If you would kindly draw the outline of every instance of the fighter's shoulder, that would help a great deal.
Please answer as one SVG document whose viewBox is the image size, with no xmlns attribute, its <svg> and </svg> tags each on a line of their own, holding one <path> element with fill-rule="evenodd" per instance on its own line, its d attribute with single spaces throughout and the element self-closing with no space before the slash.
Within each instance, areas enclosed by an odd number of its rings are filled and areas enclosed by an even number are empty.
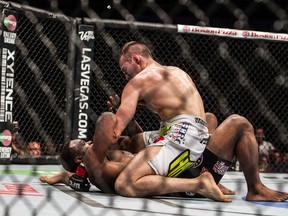
<svg viewBox="0 0 288 216">
<path fill-rule="evenodd" d="M 166 71 L 167 71 L 167 67 L 160 65 L 152 65 L 145 68 L 145 69 L 141 71 L 142 72 L 138 74 L 137 77 L 139 80 L 144 79 L 157 79 L 158 76 L 156 75 L 162 76 L 162 73 Z"/>
<path fill-rule="evenodd" d="M 129 81 L 125 87 L 126 88 L 134 87 L 132 88 L 137 89 L 139 87 L 141 88 L 143 85 L 147 80 L 151 80 L 153 74 L 155 75 L 155 73 L 150 73 L 153 69 L 151 68 L 146 68 L 143 70 L 130 80 Z"/>
<path fill-rule="evenodd" d="M 166 66 L 164 67 L 170 70 L 181 70 L 179 67 L 175 66 Z"/>
<path fill-rule="evenodd" d="M 168 70 L 171 71 L 176 72 L 187 73 L 184 71 L 180 68 L 176 66 L 167 66 Z"/>
<path fill-rule="evenodd" d="M 98 156 L 98 154 L 96 154 L 97 150 L 97 149 L 96 145 L 92 144 L 94 145 L 88 146 L 90 147 L 86 150 L 84 158 L 84 162 L 85 166 L 90 167 L 90 165 L 93 165 L 91 164 L 98 166 L 101 164 L 104 159 Z"/>
</svg>

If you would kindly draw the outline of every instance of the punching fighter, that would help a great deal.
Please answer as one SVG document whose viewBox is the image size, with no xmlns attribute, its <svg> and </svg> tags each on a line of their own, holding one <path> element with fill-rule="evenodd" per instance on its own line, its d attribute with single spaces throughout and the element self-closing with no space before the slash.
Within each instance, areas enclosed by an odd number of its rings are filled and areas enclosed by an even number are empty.
<svg viewBox="0 0 288 216">
<path fill-rule="evenodd" d="M 175 184 L 181 178 L 167 178 L 166 176 L 174 177 L 185 174 L 184 171 L 195 166 L 200 156 L 209 157 L 209 162 L 201 170 L 198 177 L 208 176 L 207 166 L 211 167 L 211 174 L 223 176 L 234 156 L 238 159 L 243 170 L 248 189 L 246 200 L 277 201 L 287 200 L 288 194 L 268 188 L 261 182 L 258 169 L 258 146 L 254 134 L 253 126 L 247 119 L 239 115 L 232 115 L 222 122 L 210 136 L 208 131 L 202 98 L 191 77 L 179 67 L 162 65 L 154 59 L 150 50 L 147 45 L 136 41 L 125 43 L 121 51 L 119 63 L 120 68 L 128 82 L 122 91 L 121 103 L 116 113 L 116 124 L 113 133 L 113 138 L 117 139 L 134 115 L 138 104 L 146 106 L 160 117 L 162 123 L 156 140 L 148 141 L 147 147 L 138 153 L 123 170 L 115 181 L 115 192 L 124 196 L 136 197 L 147 196 L 154 194 L 161 194 L 171 190 L 170 186 L 174 185 L 173 190 L 185 191 L 184 187 L 192 189 L 191 180 L 182 184 Z M 214 199 L 222 201 L 232 201 L 220 195 Z"/>
<path fill-rule="evenodd" d="M 138 42 L 133 41 L 124 45 L 120 57 L 119 65 L 128 82 L 122 93 L 121 104 L 115 115 L 111 113 L 104 114 L 97 120 L 92 148 L 81 142 L 69 144 L 69 149 L 74 149 L 86 155 L 77 158 L 75 154 L 73 155 L 74 161 L 83 162 L 88 173 L 89 180 L 103 190 L 110 189 L 110 183 L 106 184 L 106 174 L 119 168 L 115 163 L 102 163 L 109 157 L 116 159 L 120 155 L 106 155 L 109 147 L 104 145 L 98 146 L 99 143 L 111 143 L 116 144 L 124 129 L 132 119 L 138 104 L 145 105 L 152 111 L 158 114 L 162 121 L 160 130 L 156 133 L 144 134 L 144 143 L 146 147 L 133 157 L 126 166 L 122 167 L 119 176 L 115 176 L 115 184 L 111 184 L 119 195 L 131 197 L 141 197 L 179 192 L 188 192 L 192 194 L 196 193 L 218 201 L 230 202 L 231 198 L 224 196 L 216 184 L 225 173 L 233 159 L 237 157 L 244 173 L 248 189 L 246 199 L 250 201 L 283 201 L 288 198 L 288 194 L 268 188 L 261 182 L 258 170 L 258 152 L 253 127 L 247 119 L 238 115 L 232 115 L 222 122 L 210 136 L 208 131 L 203 101 L 191 77 L 178 67 L 164 66 L 154 60 L 150 51 L 146 45 Z M 196 178 L 181 178 L 181 174 L 186 177 L 186 172 Z M 194 168 L 198 168 L 198 172 L 190 172 Z M 125 158 L 123 151 L 120 158 Z M 119 160 L 118 165 L 123 162 Z"/>
</svg>

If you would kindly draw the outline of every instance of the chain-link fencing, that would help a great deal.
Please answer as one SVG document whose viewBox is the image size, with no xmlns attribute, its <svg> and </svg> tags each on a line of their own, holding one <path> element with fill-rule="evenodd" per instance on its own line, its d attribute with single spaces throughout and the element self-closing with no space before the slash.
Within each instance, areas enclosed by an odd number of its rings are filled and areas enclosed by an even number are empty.
<svg viewBox="0 0 288 216">
<path fill-rule="evenodd" d="M 217 37 L 218 32 L 208 36 L 209 30 L 203 30 L 201 35 L 199 30 L 195 30 L 193 34 L 185 34 L 177 33 L 176 25 L 168 25 L 144 23 L 131 23 L 123 21 L 104 20 L 93 18 L 75 19 L 60 15 L 56 15 L 27 7 L 2 4 L 2 9 L 11 7 L 17 14 L 17 31 L 14 68 L 15 72 L 15 80 L 13 100 L 13 121 L 17 121 L 19 125 L 20 145 L 24 146 L 31 141 L 36 141 L 40 143 L 44 154 L 51 155 L 57 154 L 63 143 L 76 135 L 73 127 L 73 97 L 77 98 L 77 87 L 74 81 L 77 61 L 77 52 L 75 45 L 80 45 L 81 40 L 77 39 L 77 26 L 88 24 L 94 32 L 93 52 L 91 66 L 89 101 L 89 108 L 86 112 L 89 120 L 83 123 L 87 130 L 82 131 L 85 139 L 92 139 L 94 123 L 100 113 L 107 110 L 106 101 L 111 94 L 120 94 L 126 82 L 120 72 L 118 64 L 119 52 L 122 45 L 129 40 L 136 40 L 147 43 L 153 51 L 155 58 L 162 63 L 181 67 L 194 79 L 204 100 L 206 111 L 215 113 L 220 122 L 233 113 L 239 114 L 247 117 L 256 128 L 261 127 L 265 129 L 266 137 L 281 152 L 287 151 L 287 64 L 286 57 L 287 43 L 284 36 L 282 41 L 273 40 L 273 36 L 257 34 L 253 39 L 233 38 L 234 30 L 223 30 L 222 34 L 228 37 Z M 146 131 L 158 128 L 159 119 L 143 107 L 139 107 L 136 118 Z"/>
<path fill-rule="evenodd" d="M 288 149 L 288 60 L 288 36 L 284 34 L 262 32 L 244 31 L 238 36 L 239 31 L 219 28 L 210 29 L 193 26 L 180 26 L 172 23 L 168 14 L 153 1 L 147 1 L 146 7 L 165 24 L 142 22 L 136 22 L 124 3 L 116 1 L 112 4 L 113 10 L 119 12 L 122 18 L 129 16 L 126 20 L 101 19 L 93 9 L 81 1 L 83 10 L 88 14 L 88 18 L 74 18 L 12 3 L 0 2 L 1 14 L 1 64 L 2 68 L 1 87 L 1 109 L 7 113 L 1 122 L 18 122 L 19 128 L 12 139 L 17 147 L 25 151 L 29 142 L 38 142 L 41 146 L 42 155 L 57 156 L 63 144 L 70 139 L 78 137 L 88 140 L 92 139 L 96 119 L 102 112 L 107 111 L 106 101 L 110 95 L 120 94 L 126 82 L 118 66 L 119 52 L 125 42 L 135 40 L 146 43 L 152 50 L 155 58 L 162 64 L 178 66 L 187 72 L 195 82 L 203 98 L 206 110 L 215 114 L 220 123 L 231 114 L 236 113 L 244 116 L 257 128 L 264 128 L 266 139 L 270 141 L 283 158 L 280 165 L 273 167 L 272 172 L 288 172 L 284 157 Z M 145 130 L 156 130 L 159 125 L 159 118 L 144 107 L 138 107 L 135 118 Z M 279 32 L 287 32 L 287 12 L 275 1 L 264 1 L 258 4 L 265 5 L 281 17 L 274 25 Z M 202 20 L 209 20 L 206 14 L 192 1 L 178 1 L 178 7 L 184 7 Z M 238 27 L 244 29 L 248 26 L 249 16 L 229 1 L 224 5 L 235 13 L 239 13 Z M 13 163 L 20 153 L 12 151 L 8 161 Z M 180 9 L 175 7 L 175 17 Z M 13 82 L 13 95 L 11 91 L 11 82 Z M 14 81 L 5 82 L 10 77 Z M 4 134 L 4 140 L 8 137 Z M 14 23 L 17 27 L 13 28 Z"/>
</svg>

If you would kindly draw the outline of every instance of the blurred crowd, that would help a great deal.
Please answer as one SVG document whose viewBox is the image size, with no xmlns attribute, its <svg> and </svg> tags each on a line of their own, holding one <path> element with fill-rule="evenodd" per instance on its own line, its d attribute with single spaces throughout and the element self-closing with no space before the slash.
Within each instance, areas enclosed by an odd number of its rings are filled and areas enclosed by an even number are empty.
<svg viewBox="0 0 288 216">
<path fill-rule="evenodd" d="M 39 155 L 55 155 L 56 153 L 56 149 L 54 144 L 52 143 L 45 143 L 45 145 L 43 145 L 39 142 L 34 140 L 30 141 L 24 141 L 22 137 L 19 132 L 19 123 L 15 120 L 12 125 L 12 132 L 13 130 L 12 137 L 12 150 L 11 154 L 12 158 L 14 158 L 20 155 L 28 155 L 32 156 Z"/>
<path fill-rule="evenodd" d="M 279 150 L 270 142 L 266 138 L 265 133 L 263 128 L 255 128 L 255 137 L 258 143 L 259 149 L 258 147 L 259 155 L 259 171 L 261 172 L 284 173 L 288 173 L 288 152 L 286 151 L 283 152 Z M 17 126 L 16 132 L 13 136 L 12 149 L 12 154 L 14 154 L 14 157 L 20 155 L 28 155 L 32 156 L 39 155 L 53 155 L 57 154 L 55 148 L 53 144 L 46 143 L 45 145 L 41 145 L 41 143 L 37 141 L 30 141 L 26 143 L 20 138 L 17 132 L 18 128 Z M 234 169 L 239 171 L 241 168 L 239 164 L 237 165 L 237 160 Z M 237 170 L 236 167 L 237 166 Z"/>
<path fill-rule="evenodd" d="M 42 153 L 41 144 L 39 142 L 35 141 L 30 141 L 32 142 L 28 142 L 26 146 L 22 147 L 21 147 L 15 143 L 12 143 L 12 147 L 13 151 L 14 154 L 23 155 L 42 155 Z"/>
<path fill-rule="evenodd" d="M 282 152 L 274 147 L 274 145 L 266 139 L 265 135 L 264 130 L 263 128 L 257 128 L 255 131 L 255 136 L 259 146 L 259 171 L 262 172 L 286 173 L 288 173 L 288 152 Z"/>
</svg>

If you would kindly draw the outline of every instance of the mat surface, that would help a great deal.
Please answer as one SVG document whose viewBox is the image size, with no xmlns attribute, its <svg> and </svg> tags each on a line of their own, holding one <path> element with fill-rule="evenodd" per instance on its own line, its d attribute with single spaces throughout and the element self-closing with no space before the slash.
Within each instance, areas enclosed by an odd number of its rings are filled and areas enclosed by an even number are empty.
<svg viewBox="0 0 288 216">
<path fill-rule="evenodd" d="M 38 179 L 40 175 L 50 175 L 58 172 L 62 170 L 61 166 L 57 165 L 0 165 L 0 215 L 16 215 L 20 216 L 33 215 L 50 216 L 59 215 L 80 216 L 90 215 L 109 216 L 132 216 L 149 215 L 153 216 L 164 215 L 221 215 L 225 216 L 240 215 L 254 215 L 283 216 L 288 215 L 288 201 L 275 203 L 265 202 L 249 202 L 245 201 L 245 195 L 247 191 L 245 180 L 241 172 L 228 172 L 221 181 L 221 183 L 232 190 L 236 191 L 236 195 L 232 195 L 233 203 L 223 203 L 217 202 L 204 198 L 190 199 L 158 196 L 150 198 L 128 198 L 116 195 L 101 193 L 97 188 L 93 188 L 91 192 L 77 192 L 73 191 L 68 187 L 62 184 L 52 186 L 42 183 Z M 288 191 L 288 174 L 271 174 L 261 173 L 261 180 L 269 187 L 283 191 Z"/>
</svg>

